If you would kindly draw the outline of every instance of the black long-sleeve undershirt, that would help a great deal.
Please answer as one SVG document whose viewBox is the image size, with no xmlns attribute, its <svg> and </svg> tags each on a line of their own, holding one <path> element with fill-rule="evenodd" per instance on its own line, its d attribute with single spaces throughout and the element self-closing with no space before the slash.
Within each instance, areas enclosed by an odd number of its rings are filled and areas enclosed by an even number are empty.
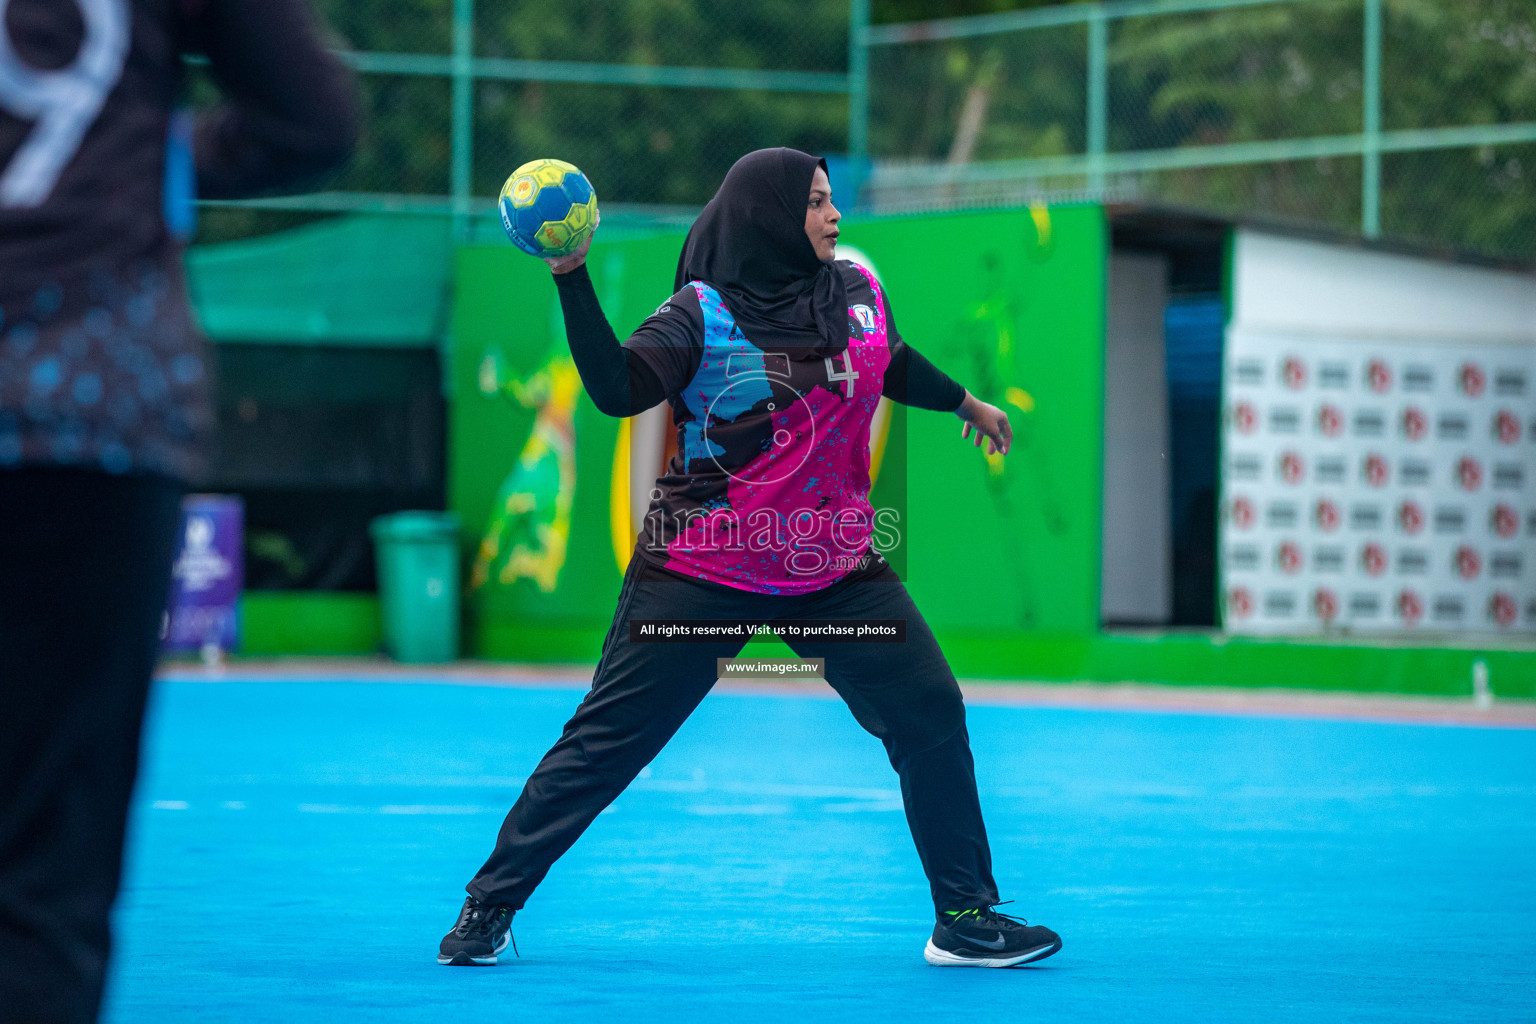
<svg viewBox="0 0 1536 1024">
<path fill-rule="evenodd" d="M 888 300 L 884 305 L 887 333 L 891 340 L 891 361 L 885 371 L 882 395 L 904 405 L 935 411 L 957 411 L 966 397 L 966 389 L 955 381 L 902 339 L 896 327 Z"/>
<path fill-rule="evenodd" d="M 600 306 L 586 267 L 583 263 L 572 271 L 554 276 L 565 322 L 568 342 L 583 385 L 599 410 L 607 415 L 618 417 L 632 416 L 655 406 L 667 397 L 666 390 L 654 370 L 634 350 L 621 345 Z"/>
<path fill-rule="evenodd" d="M 636 348 L 621 345 L 602 310 L 585 264 L 569 272 L 554 275 L 572 356 L 584 386 L 601 413 L 618 417 L 634 415 L 658 404 L 686 383 L 686 377 L 670 387 Z M 966 390 L 897 335 L 887 303 L 885 311 L 892 358 L 884 373 L 882 395 L 902 404 L 937 411 L 956 411 L 965 399 Z"/>
</svg>

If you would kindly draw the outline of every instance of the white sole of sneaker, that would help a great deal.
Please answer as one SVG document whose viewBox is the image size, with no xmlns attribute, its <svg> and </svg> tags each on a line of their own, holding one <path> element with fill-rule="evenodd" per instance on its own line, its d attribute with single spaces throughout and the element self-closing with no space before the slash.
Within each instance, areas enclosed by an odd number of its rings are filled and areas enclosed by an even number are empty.
<svg viewBox="0 0 1536 1024">
<path fill-rule="evenodd" d="M 923 955 L 926 962 L 933 966 L 1004 968 L 1042 959 L 1058 951 L 1062 947 L 1059 942 L 1006 957 L 984 958 L 963 957 L 943 950 L 934 945 L 931 939 L 926 944 Z"/>
<path fill-rule="evenodd" d="M 446 957 L 439 953 L 436 961 L 441 965 L 464 966 L 493 966 L 497 964 L 498 960 L 497 954 L 505 950 L 510 941 L 510 930 L 495 949 L 492 954 L 486 957 L 471 957 L 462 952 Z"/>
</svg>

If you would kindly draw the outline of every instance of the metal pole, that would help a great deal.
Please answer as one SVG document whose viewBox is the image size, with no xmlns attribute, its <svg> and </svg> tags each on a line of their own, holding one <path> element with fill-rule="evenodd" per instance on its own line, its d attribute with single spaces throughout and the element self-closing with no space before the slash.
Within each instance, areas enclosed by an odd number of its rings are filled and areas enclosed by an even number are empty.
<svg viewBox="0 0 1536 1024">
<path fill-rule="evenodd" d="M 869 114 L 868 73 L 870 6 L 870 0 L 850 0 L 848 80 L 849 114 L 848 159 L 851 177 L 851 199 L 856 202 L 865 177 L 868 158 L 868 118 Z"/>
<path fill-rule="evenodd" d="M 1108 97 L 1108 20 L 1101 4 L 1095 6 L 1088 21 L 1087 113 L 1088 188 L 1093 194 L 1101 196 L 1105 189 L 1104 159 L 1107 149 Z"/>
<path fill-rule="evenodd" d="M 451 118 L 451 189 L 453 213 L 453 232 L 456 239 L 464 239 L 468 233 L 472 184 L 473 154 L 473 0 L 454 0 Z"/>
<path fill-rule="evenodd" d="M 1363 88 L 1362 205 L 1362 232 L 1367 239 L 1380 236 L 1381 117 L 1382 4 L 1382 0 L 1365 0 Z"/>
</svg>

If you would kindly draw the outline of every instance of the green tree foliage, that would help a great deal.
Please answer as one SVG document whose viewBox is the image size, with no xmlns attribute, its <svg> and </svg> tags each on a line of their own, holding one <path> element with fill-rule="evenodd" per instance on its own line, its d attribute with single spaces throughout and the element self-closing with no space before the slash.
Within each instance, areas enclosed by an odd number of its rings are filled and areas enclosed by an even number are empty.
<svg viewBox="0 0 1536 1024">
<path fill-rule="evenodd" d="M 1084 27 L 1075 25 L 997 36 L 879 48 L 872 63 L 870 127 L 871 151 L 876 157 L 944 160 L 956 153 L 957 135 L 967 103 L 985 105 L 969 156 L 977 160 L 1051 156 L 1082 152 L 1085 145 L 1087 37 Z"/>
<path fill-rule="evenodd" d="M 877 24 L 894 23 L 960 17 L 1058 5 L 1064 0 L 872 0 L 871 9 L 872 21 Z M 1086 2 L 1086 0 L 1066 0 L 1066 2 Z"/>
<path fill-rule="evenodd" d="M 1356 134 L 1363 130 L 1363 0 L 1298 0 L 1254 7 L 1126 19 L 1111 23 L 1109 46 L 1109 149 L 1127 151 Z M 871 148 L 887 159 L 1015 159 L 1086 151 L 1086 31 L 1075 26 L 888 48 L 873 62 Z M 1383 125 L 1386 130 L 1536 121 L 1536 0 L 1384 0 Z M 1382 157 L 1382 219 L 1386 234 L 1489 253 L 1536 259 L 1536 192 L 1530 184 L 1536 145 L 1391 154 Z M 1361 221 L 1361 159 L 1346 157 L 1139 175 L 1112 183 L 1123 193 L 1184 206 L 1355 229 Z M 983 94 L 985 113 L 966 146 L 964 111 Z"/>
<path fill-rule="evenodd" d="M 1113 38 L 1113 147 L 1126 149 L 1352 134 L 1363 131 L 1363 7 L 1360 0 L 1314 0 L 1310 2 L 1126 21 Z M 1386 130 L 1536 121 L 1536 4 L 1528 0 L 1384 0 L 1382 123 Z M 1496 254 L 1536 257 L 1536 199 L 1526 181 L 1536 148 L 1516 147 L 1389 154 L 1383 158 L 1382 219 L 1386 234 Z M 1360 222 L 1360 159 L 1340 158 L 1164 175 L 1151 186 L 1176 201 L 1353 228 Z"/>
<path fill-rule="evenodd" d="M 1294 0 L 1244 8 L 1116 20 L 1109 27 L 1109 149 L 1125 151 L 1354 134 L 1362 130 L 1363 0 Z M 781 144 L 833 155 L 846 147 L 847 99 L 838 94 L 482 80 L 475 85 L 473 192 L 490 197 L 515 166 L 537 156 L 560 156 L 582 166 L 608 201 L 694 205 L 705 202 L 735 157 L 755 147 Z M 1087 32 L 1080 24 L 995 36 L 881 47 L 871 53 L 870 145 L 877 159 L 980 161 L 1080 154 L 1086 150 Z M 848 53 L 848 0 L 747 0 L 729 5 L 675 0 L 474 0 L 475 54 L 483 58 L 842 72 Z M 1388 130 L 1536 120 L 1536 0 L 1384 0 L 1383 126 Z M 1536 145 L 1384 155 L 1382 215 L 1386 233 L 1498 254 L 1536 258 Z M 1110 182 L 1120 193 L 1197 208 L 1355 228 L 1361 219 L 1361 160 L 1347 157 L 1141 175 Z M 451 89 L 443 77 L 369 74 L 363 77 L 368 116 L 364 149 L 338 186 L 362 191 L 443 195 L 449 188 Z M 451 52 L 453 0 L 317 0 L 342 45 L 355 50 L 443 55 Z M 872 0 L 877 24 L 1047 6 L 1046 0 Z"/>
<path fill-rule="evenodd" d="M 1388 130 L 1536 121 L 1536 0 L 1389 0 L 1384 27 L 1383 124 Z M 1490 253 L 1536 259 L 1536 144 L 1388 155 L 1383 162 L 1383 227 L 1387 232 L 1405 237 L 1465 246 Z"/>
<path fill-rule="evenodd" d="M 574 162 L 586 171 L 602 197 L 625 202 L 695 205 L 707 200 L 737 155 L 773 144 L 835 154 L 845 148 L 848 103 L 843 95 L 517 81 L 481 81 L 474 86 L 474 193 L 493 196 L 514 167 L 532 158 L 554 156 Z M 687 0 L 478 0 L 474 6 L 475 54 L 483 58 L 666 65 L 841 73 L 847 66 L 848 29 L 846 0 L 760 0 L 738 4 L 705 4 Z M 364 150 L 344 184 L 362 191 L 446 192 L 449 153 L 450 93 L 446 81 L 370 75 L 368 99 L 371 116 Z M 449 52 L 453 0 L 325 0 L 320 8 L 351 48 L 397 52 Z"/>
<path fill-rule="evenodd" d="M 1307 2 L 1129 20 L 1116 24 L 1111 36 L 1110 147 L 1116 150 L 1153 149 L 1355 134 L 1362 128 L 1363 7 L 1360 0 L 1311 0 Z M 1361 161 L 1352 157 L 1169 172 L 1141 177 L 1130 186 L 1173 203 L 1272 218 L 1329 224 L 1343 229 L 1358 226 L 1361 218 Z"/>
</svg>

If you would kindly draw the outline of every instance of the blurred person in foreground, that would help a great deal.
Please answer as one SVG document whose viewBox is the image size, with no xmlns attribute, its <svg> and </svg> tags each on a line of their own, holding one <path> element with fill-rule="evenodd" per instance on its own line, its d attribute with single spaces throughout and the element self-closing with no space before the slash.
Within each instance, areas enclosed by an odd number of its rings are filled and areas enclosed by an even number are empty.
<svg viewBox="0 0 1536 1024">
<path fill-rule="evenodd" d="M 197 117 L 190 133 L 197 192 L 214 199 L 303 187 L 346 161 L 356 143 L 357 107 L 352 77 L 326 47 L 306 0 L 0 0 L 0 1021 L 92 1021 L 99 1013 L 110 945 L 109 914 L 119 885 L 125 825 L 136 772 L 146 696 L 156 660 L 182 494 L 200 476 L 210 420 L 208 367 L 188 300 L 180 242 L 166 226 L 165 183 L 185 54 L 202 54 L 227 101 Z"/>
</svg>

